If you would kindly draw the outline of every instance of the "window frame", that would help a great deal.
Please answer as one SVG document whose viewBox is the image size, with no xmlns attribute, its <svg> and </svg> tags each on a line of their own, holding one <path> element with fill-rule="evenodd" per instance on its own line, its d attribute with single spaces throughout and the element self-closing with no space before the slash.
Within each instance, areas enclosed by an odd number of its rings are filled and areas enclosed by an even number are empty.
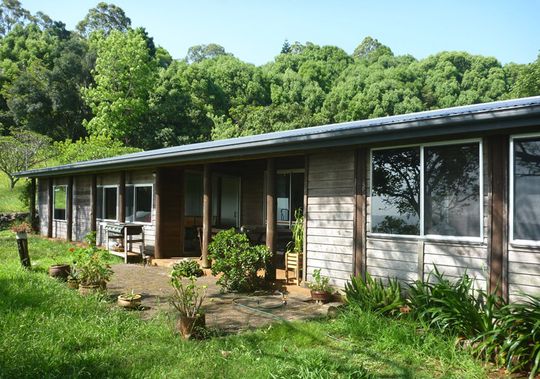
<svg viewBox="0 0 540 379">
<path fill-rule="evenodd" d="M 67 188 L 68 186 L 65 184 L 61 184 L 57 185 L 53 185 L 53 220 L 56 221 L 60 221 L 67 222 L 67 195 L 68 197 Z M 57 208 L 55 207 L 56 197 L 56 188 L 58 188 L 59 187 L 64 187 L 65 189 L 65 203 L 66 205 L 64 209 L 64 218 L 60 219 L 55 217 L 56 211 Z"/>
<path fill-rule="evenodd" d="M 292 200 L 292 174 L 300 174 L 300 173 L 304 175 L 304 182 L 305 180 L 305 168 L 299 168 L 297 169 L 280 169 L 276 170 L 276 175 L 280 175 L 289 174 L 288 184 L 289 188 L 288 205 L 289 210 L 289 214 L 288 221 L 278 221 L 276 212 L 276 225 L 287 225 L 290 229 L 296 222 L 292 220 L 295 210 L 291 210 Z M 276 208 L 277 206 L 277 197 L 276 199 Z M 304 203 L 302 209 L 305 205 Z M 304 190 L 305 193 L 305 187 Z M 265 214 L 266 217 L 266 211 Z"/>
<path fill-rule="evenodd" d="M 369 213 L 370 229 L 367 233 L 368 237 L 390 238 L 441 241 L 450 241 L 463 242 L 482 243 L 484 239 L 484 180 L 483 141 L 480 137 L 479 138 L 464 139 L 413 144 L 379 147 L 370 149 L 369 162 L 369 190 L 370 206 Z M 429 234 L 424 234 L 424 186 L 425 182 L 424 151 L 425 147 L 440 146 L 446 146 L 466 144 L 478 143 L 479 169 L 479 210 L 480 232 L 478 237 L 460 236 L 452 236 Z M 372 219 L 373 214 L 371 201 L 372 197 L 373 177 L 373 151 L 400 149 L 417 147 L 420 151 L 420 194 L 419 198 L 420 204 L 419 227 L 419 235 L 402 235 L 389 233 L 371 232 L 373 226 Z"/>
<path fill-rule="evenodd" d="M 532 240 L 514 239 L 514 218 L 515 196 L 514 187 L 515 183 L 514 176 L 514 154 L 515 148 L 514 141 L 517 140 L 533 138 L 540 138 L 540 133 L 527 133 L 523 134 L 515 134 L 510 136 L 509 143 L 509 192 L 508 190 L 509 198 L 509 239 L 510 245 L 518 247 L 540 247 L 540 240 Z"/>
<path fill-rule="evenodd" d="M 133 217 L 134 221 L 130 221 L 129 223 L 133 224 L 148 225 L 152 225 L 153 221 L 152 210 L 153 212 L 154 206 L 154 188 L 153 183 L 136 183 L 131 184 L 126 184 L 126 188 L 129 187 L 133 187 L 133 213 L 134 211 Z M 151 189 L 151 193 L 150 216 L 150 222 L 135 221 L 136 207 L 136 188 L 138 188 L 139 187 L 150 187 Z"/>
<path fill-rule="evenodd" d="M 108 219 L 100 217 L 96 217 L 96 220 L 103 222 L 118 222 L 119 208 L 119 185 L 98 185 L 96 186 L 97 190 L 101 189 L 103 191 L 101 209 L 104 214 L 105 212 L 105 208 L 106 200 L 105 193 L 104 189 L 109 188 L 115 188 L 116 190 L 116 218 L 114 219 Z"/>
</svg>

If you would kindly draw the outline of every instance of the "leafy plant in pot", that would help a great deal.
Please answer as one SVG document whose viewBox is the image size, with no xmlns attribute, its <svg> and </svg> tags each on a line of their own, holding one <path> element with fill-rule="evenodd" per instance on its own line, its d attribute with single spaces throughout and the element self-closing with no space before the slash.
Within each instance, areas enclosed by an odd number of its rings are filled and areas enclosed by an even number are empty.
<svg viewBox="0 0 540 379">
<path fill-rule="evenodd" d="M 113 273 L 109 265 L 106 261 L 108 253 L 100 250 L 94 247 L 89 247 L 76 250 L 76 262 L 75 264 L 78 275 L 79 283 L 79 292 L 84 295 L 107 289 L 106 288 L 106 284 L 110 279 Z"/>
<path fill-rule="evenodd" d="M 175 291 L 170 300 L 171 303 L 179 313 L 180 317 L 177 323 L 177 327 L 181 335 L 186 339 L 199 335 L 197 330 L 205 327 L 205 315 L 202 308 L 202 304 L 206 296 L 206 286 L 198 286 L 196 283 L 196 278 L 192 277 L 184 280 L 176 275 L 171 278 L 171 283 Z"/>
<path fill-rule="evenodd" d="M 308 286 L 311 291 L 311 295 L 312 299 L 319 303 L 326 303 L 330 300 L 332 288 L 329 284 L 329 278 L 321 275 L 320 269 L 316 269 L 313 273 L 313 282 L 309 283 Z"/>
<path fill-rule="evenodd" d="M 140 307 L 141 305 L 141 301 L 142 295 L 138 293 L 135 293 L 132 289 L 131 293 L 127 293 L 121 294 L 118 296 L 117 301 L 118 305 L 124 308 L 129 309 L 136 309 Z"/>
<path fill-rule="evenodd" d="M 70 274 L 71 270 L 71 268 L 69 264 L 63 263 L 58 263 L 51 265 L 48 270 L 49 276 L 58 279 L 65 281 L 67 280 Z"/>
</svg>

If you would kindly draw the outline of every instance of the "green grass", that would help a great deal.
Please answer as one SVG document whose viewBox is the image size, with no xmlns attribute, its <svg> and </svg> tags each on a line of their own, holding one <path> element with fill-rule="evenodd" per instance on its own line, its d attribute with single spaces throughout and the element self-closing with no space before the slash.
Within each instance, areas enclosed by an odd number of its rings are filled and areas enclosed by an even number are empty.
<svg viewBox="0 0 540 379">
<path fill-rule="evenodd" d="M 8 231 L 0 234 L 0 377 L 11 378 L 83 377 L 176 378 L 360 378 L 371 377 L 430 378 L 434 377 L 455 378 L 483 378 L 488 374 L 481 364 L 466 353 L 454 348 L 454 341 L 428 332 L 419 332 L 415 323 L 385 319 L 369 313 L 350 311 L 333 320 L 289 323 L 281 323 L 256 331 L 199 341 L 183 341 L 174 332 L 174 322 L 165 313 L 150 321 L 142 321 L 135 312 L 125 312 L 96 297 L 84 298 L 61 283 L 47 277 L 44 269 L 52 263 L 70 261 L 69 244 L 30 237 L 29 244 L 33 270 L 28 272 L 19 267 L 15 240 Z"/>
<path fill-rule="evenodd" d="M 19 197 L 24 183 L 24 179 L 19 180 L 12 191 L 9 186 L 9 180 L 5 174 L 0 173 L 0 213 L 7 212 L 23 212 L 28 211 L 24 205 L 20 200 Z"/>
</svg>

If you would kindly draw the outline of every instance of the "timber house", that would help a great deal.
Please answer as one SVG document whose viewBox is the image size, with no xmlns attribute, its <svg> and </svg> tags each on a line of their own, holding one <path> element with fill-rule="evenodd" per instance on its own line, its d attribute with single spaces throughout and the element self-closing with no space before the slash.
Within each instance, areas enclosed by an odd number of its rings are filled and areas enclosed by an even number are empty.
<svg viewBox="0 0 540 379">
<path fill-rule="evenodd" d="M 306 221 L 302 279 L 309 281 L 314 270 L 319 268 L 335 287 L 343 287 L 351 274 L 368 272 L 375 277 L 395 277 L 407 281 L 425 278 L 435 265 L 450 277 L 456 277 L 466 272 L 476 280 L 477 287 L 487 290 L 500 290 L 510 300 L 518 298 L 521 292 L 540 294 L 540 97 L 526 98 L 387 117 L 166 148 L 114 157 L 22 172 L 17 175 L 31 178 L 37 201 L 40 233 L 45 236 L 79 241 L 89 232 L 96 231 L 98 244 L 112 246 L 107 236 L 107 225 L 134 225 L 144 232 L 144 243 L 132 242 L 131 250 L 141 249 L 157 258 L 200 256 L 207 265 L 208 245 L 213 233 L 224 228 L 234 227 L 246 231 L 254 243 L 265 243 L 279 257 L 289 239 L 296 209 L 303 208 Z"/>
</svg>

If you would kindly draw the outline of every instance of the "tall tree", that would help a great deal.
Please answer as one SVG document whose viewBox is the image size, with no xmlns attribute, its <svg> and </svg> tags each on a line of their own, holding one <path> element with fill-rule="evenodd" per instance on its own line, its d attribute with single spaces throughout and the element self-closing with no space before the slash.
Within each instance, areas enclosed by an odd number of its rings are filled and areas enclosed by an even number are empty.
<svg viewBox="0 0 540 379">
<path fill-rule="evenodd" d="M 22 7 L 21 3 L 17 0 L 2 0 L 2 4 L 0 6 L 0 36 L 4 36 L 10 32 L 15 25 L 25 25 L 33 19 L 31 13 L 27 10 Z"/>
<path fill-rule="evenodd" d="M 512 93 L 515 96 L 520 97 L 533 96 L 540 95 L 540 54 L 535 62 L 529 64 L 522 68 L 519 73 L 514 87 Z"/>
<path fill-rule="evenodd" d="M 130 29 L 131 25 L 131 20 L 125 13 L 123 9 L 113 4 L 108 4 L 104 2 L 99 2 L 96 7 L 90 9 L 84 19 L 77 24 L 76 29 L 84 36 L 88 36 L 95 31 L 101 31 L 106 35 L 110 34 L 113 30 L 124 32 Z"/>
<path fill-rule="evenodd" d="M 206 45 L 204 44 L 200 45 L 196 45 L 189 48 L 186 57 L 186 61 L 189 63 L 195 63 L 200 62 L 206 59 L 210 59 L 215 58 L 219 56 L 226 55 L 233 55 L 226 52 L 224 47 L 218 44 L 211 43 Z"/>
</svg>

